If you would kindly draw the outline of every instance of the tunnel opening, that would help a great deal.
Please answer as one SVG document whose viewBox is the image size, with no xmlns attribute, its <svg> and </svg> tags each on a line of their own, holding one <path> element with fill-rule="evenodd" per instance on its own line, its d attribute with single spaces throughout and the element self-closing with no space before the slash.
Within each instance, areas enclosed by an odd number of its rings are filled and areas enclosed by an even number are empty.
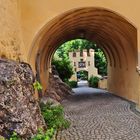
<svg viewBox="0 0 140 140">
<path fill-rule="evenodd" d="M 106 87 L 102 87 L 102 84 L 107 81 L 105 80 L 104 79 L 105 76 L 107 80 L 107 61 L 106 56 L 104 53 L 98 46 L 95 42 L 93 42 L 83 39 L 75 39 L 66 42 L 58 47 L 53 56 L 51 62 L 53 69 L 55 68 L 56 72 L 55 73 L 60 76 L 61 80 L 67 84 L 72 83 L 77 83 L 78 87 L 79 85 L 80 87 L 81 83 L 85 83 L 85 86 L 86 86 L 90 85 L 91 87 L 98 88 L 102 88 L 107 89 L 107 85 L 106 83 Z M 100 79 L 102 81 L 101 84 L 99 84 Z M 84 84 L 82 84 L 83 85 L 84 87 Z"/>
<path fill-rule="evenodd" d="M 109 91 L 117 95 L 138 103 L 138 73 L 136 72 L 136 68 L 138 61 L 137 36 L 137 30 L 132 24 L 119 14 L 109 10 L 103 8 L 87 7 L 79 8 L 71 10 L 61 14 L 52 20 L 43 27 L 36 36 L 32 45 L 29 55 L 29 61 L 32 66 L 34 71 L 38 74 L 44 90 L 48 87 L 48 83 L 49 72 L 51 72 L 51 60 L 54 53 L 59 45 L 69 40 L 80 38 L 84 38 L 91 41 L 95 41 L 101 49 L 105 52 L 108 62 L 108 84 L 107 86 Z"/>
<path fill-rule="evenodd" d="M 84 80 L 88 81 L 88 74 L 89 76 L 88 71 L 84 70 L 82 70 L 77 72 L 76 71 L 76 75 L 77 81 Z"/>
</svg>

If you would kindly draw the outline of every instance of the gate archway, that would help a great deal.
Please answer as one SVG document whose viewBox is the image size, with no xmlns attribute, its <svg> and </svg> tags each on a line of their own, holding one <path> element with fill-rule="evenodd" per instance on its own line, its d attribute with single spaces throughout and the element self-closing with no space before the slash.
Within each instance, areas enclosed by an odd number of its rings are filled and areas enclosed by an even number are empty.
<svg viewBox="0 0 140 140">
<path fill-rule="evenodd" d="M 69 40 L 77 38 L 84 38 L 91 41 L 95 41 L 105 53 L 107 57 L 108 63 L 108 87 L 109 91 L 133 101 L 138 102 L 138 75 L 136 71 L 136 67 L 138 62 L 137 47 L 137 29 L 128 21 L 123 17 L 116 13 L 103 8 L 86 7 L 84 8 L 80 8 L 76 9 L 63 13 L 55 18 L 44 26 L 40 31 L 34 40 L 34 42 L 29 54 L 29 62 L 38 73 L 42 84 L 44 89 L 48 88 L 47 87 L 47 83 L 49 75 L 49 71 L 51 71 L 51 59 L 55 51 L 59 46 L 61 44 Z"/>
</svg>

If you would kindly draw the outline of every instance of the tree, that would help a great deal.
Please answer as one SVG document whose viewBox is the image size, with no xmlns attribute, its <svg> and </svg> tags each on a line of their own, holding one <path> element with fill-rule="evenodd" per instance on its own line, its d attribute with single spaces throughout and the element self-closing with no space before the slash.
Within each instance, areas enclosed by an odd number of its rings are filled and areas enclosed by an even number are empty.
<svg viewBox="0 0 140 140">
<path fill-rule="evenodd" d="M 95 52 L 95 67 L 98 68 L 98 73 L 103 76 L 106 76 L 107 74 L 107 61 L 105 56 L 102 50 L 98 48 Z"/>
<path fill-rule="evenodd" d="M 73 74 L 73 69 L 69 60 L 65 58 L 66 59 L 57 59 L 53 58 L 52 65 L 54 65 L 56 69 L 59 74 L 59 76 L 62 80 L 63 81 L 65 82 L 68 81 L 69 77 L 70 79 Z"/>
</svg>

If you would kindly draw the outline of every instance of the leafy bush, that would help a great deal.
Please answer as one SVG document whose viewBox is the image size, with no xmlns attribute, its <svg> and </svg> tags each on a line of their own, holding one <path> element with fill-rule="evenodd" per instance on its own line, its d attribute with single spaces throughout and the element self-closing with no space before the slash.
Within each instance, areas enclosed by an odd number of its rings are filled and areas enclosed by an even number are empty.
<svg viewBox="0 0 140 140">
<path fill-rule="evenodd" d="M 5 133 L 4 139 L 1 139 L 1 136 L 0 139 L 1 140 L 21 140 L 20 136 L 15 132 L 13 128 L 9 130 L 11 131 L 9 132 L 6 134 Z"/>
<path fill-rule="evenodd" d="M 30 139 L 33 140 L 51 140 L 51 139 L 53 136 L 55 132 L 56 131 L 52 128 L 48 129 L 47 130 L 45 133 L 41 130 L 42 129 L 38 130 L 38 134 L 32 138 Z"/>
<path fill-rule="evenodd" d="M 72 88 L 76 88 L 77 86 L 77 81 L 67 81 L 66 83 Z"/>
<path fill-rule="evenodd" d="M 41 111 L 45 121 L 47 123 L 48 129 L 54 128 L 56 130 L 65 129 L 63 128 L 68 128 L 70 124 L 69 121 L 67 121 L 64 117 L 64 111 L 62 106 L 61 105 L 57 106 L 53 106 L 50 104 L 45 104 L 47 105 L 41 104 Z"/>
<path fill-rule="evenodd" d="M 21 140 L 21 139 L 17 133 L 13 131 L 12 135 L 10 136 L 10 140 Z"/>
<path fill-rule="evenodd" d="M 66 82 L 64 81 L 68 81 L 68 80 L 73 74 L 73 68 L 70 61 L 67 59 L 53 59 L 52 64 L 53 65 L 54 65 L 59 75 L 59 76 L 62 80 L 62 81 Z"/>
<path fill-rule="evenodd" d="M 95 50 L 95 66 L 98 70 L 98 74 L 103 75 L 101 76 L 106 76 L 107 74 L 107 60 L 104 53 L 101 49 L 97 48 Z"/>
<path fill-rule="evenodd" d="M 33 86 L 35 87 L 33 88 L 39 91 L 43 89 L 42 88 L 41 84 L 37 81 L 35 82 L 34 82 Z"/>
<path fill-rule="evenodd" d="M 57 106 L 51 106 L 53 105 L 49 103 L 49 104 L 46 105 L 44 104 L 39 105 L 41 106 L 41 111 L 45 121 L 47 124 L 47 128 L 46 132 L 44 132 L 40 129 L 39 129 L 37 134 L 32 138 L 30 139 L 33 140 L 51 140 L 51 139 L 53 136 L 55 132 L 55 131 L 68 128 L 70 126 L 70 122 L 65 119 L 64 116 L 64 111 L 62 106 L 61 105 Z M 16 134 L 18 133 L 12 132 L 14 133 L 10 136 L 10 140 L 21 140 L 21 138 Z"/>
<path fill-rule="evenodd" d="M 82 70 L 78 72 L 77 71 L 77 75 L 78 79 L 84 80 L 88 80 L 88 72 L 84 70 Z"/>
<path fill-rule="evenodd" d="M 41 130 L 39 130 L 37 135 L 32 138 L 31 140 L 51 140 L 51 139 L 53 136 L 55 132 L 56 131 L 61 129 L 68 128 L 70 124 L 64 117 L 64 114 L 63 107 L 59 105 L 60 106 L 51 106 L 53 105 L 49 103 L 45 105 L 46 104 L 43 104 L 39 105 L 41 106 L 41 111 L 45 121 L 47 124 L 48 129 L 47 130 L 45 133 Z"/>
<path fill-rule="evenodd" d="M 51 139 L 53 136 L 55 132 L 56 131 L 52 128 L 49 129 L 48 128 L 46 132 L 44 132 L 40 129 L 39 129 L 37 134 L 32 138 L 30 139 L 33 140 L 51 140 Z M 17 134 L 16 132 L 12 132 L 14 133 L 11 135 L 9 139 L 6 140 L 22 140 Z"/>
<path fill-rule="evenodd" d="M 97 88 L 98 86 L 99 78 L 96 76 L 91 76 L 89 80 L 88 81 L 90 87 L 94 87 Z"/>
</svg>

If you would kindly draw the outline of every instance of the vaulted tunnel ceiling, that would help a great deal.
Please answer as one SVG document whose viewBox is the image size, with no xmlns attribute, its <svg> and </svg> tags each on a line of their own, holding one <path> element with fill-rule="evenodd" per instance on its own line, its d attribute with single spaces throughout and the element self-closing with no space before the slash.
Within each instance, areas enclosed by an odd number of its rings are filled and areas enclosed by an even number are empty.
<svg viewBox="0 0 140 140">
<path fill-rule="evenodd" d="M 52 20 L 48 24 L 43 27 L 41 37 L 40 35 L 40 39 L 38 42 L 38 48 L 36 54 L 39 53 L 40 55 L 40 68 L 41 70 L 46 69 L 51 58 L 56 49 L 63 43 L 72 39 L 81 38 L 81 34 L 85 39 L 96 42 L 104 51 L 105 52 L 109 62 L 109 65 L 114 67 L 118 67 L 128 69 L 129 61 L 131 59 L 137 60 L 137 45 L 136 36 L 137 32 L 135 27 L 122 17 L 119 15 L 113 12 L 100 8 L 94 8 L 90 7 L 92 8 L 83 8 L 72 10 L 60 15 Z"/>
</svg>

